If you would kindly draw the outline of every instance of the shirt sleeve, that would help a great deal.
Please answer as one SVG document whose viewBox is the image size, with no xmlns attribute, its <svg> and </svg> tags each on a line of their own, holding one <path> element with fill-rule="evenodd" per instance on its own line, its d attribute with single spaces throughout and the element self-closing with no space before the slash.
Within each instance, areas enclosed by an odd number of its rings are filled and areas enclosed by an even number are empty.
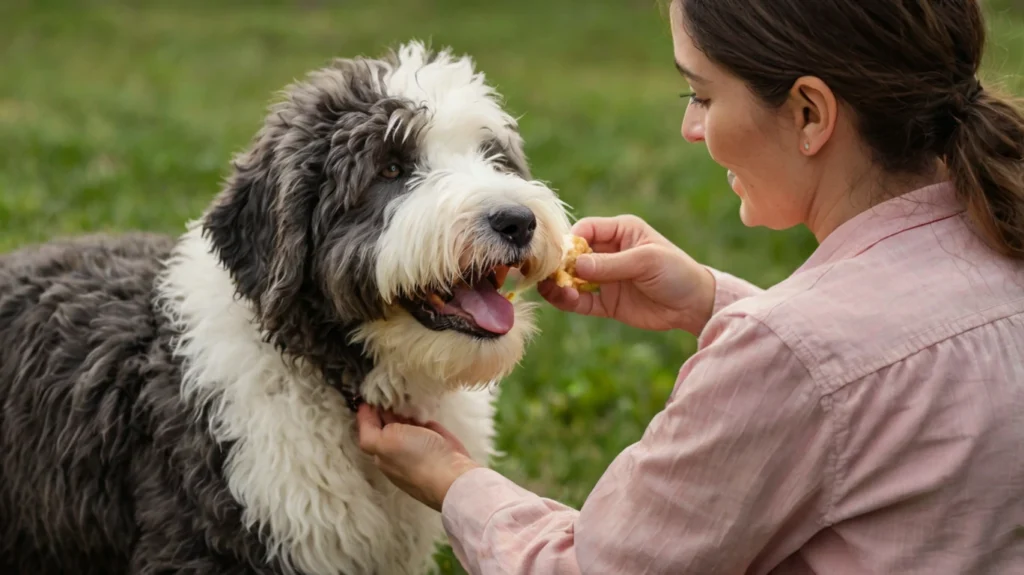
<svg viewBox="0 0 1024 575">
<path fill-rule="evenodd" d="M 700 350 L 685 363 L 667 407 L 653 419 L 641 440 L 621 453 L 605 472 L 579 512 L 524 490 L 491 470 L 476 470 L 457 479 L 443 505 L 443 518 L 454 552 L 471 574 L 671 573 L 676 574 L 743 573 L 763 570 L 787 557 L 818 530 L 827 510 L 831 437 L 827 411 L 802 363 L 772 331 L 758 321 L 745 317 L 716 317 L 703 332 Z"/>
<path fill-rule="evenodd" d="M 763 289 L 733 275 L 711 267 L 705 266 L 716 280 L 715 297 L 712 314 L 714 315 L 730 305 L 747 297 L 763 293 Z"/>
</svg>

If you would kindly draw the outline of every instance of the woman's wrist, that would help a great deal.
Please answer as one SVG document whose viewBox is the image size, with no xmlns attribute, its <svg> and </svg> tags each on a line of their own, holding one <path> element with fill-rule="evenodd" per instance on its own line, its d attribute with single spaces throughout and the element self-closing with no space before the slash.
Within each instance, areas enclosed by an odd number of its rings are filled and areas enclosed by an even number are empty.
<svg viewBox="0 0 1024 575">
<path fill-rule="evenodd" d="M 434 483 L 431 495 L 431 507 L 438 511 L 441 511 L 446 497 L 455 481 L 465 474 L 483 466 L 462 454 L 456 453 L 452 455 L 451 462 L 444 466 L 448 471 Z"/>
<path fill-rule="evenodd" d="M 689 304 L 685 306 L 677 323 L 678 328 L 698 337 L 713 314 L 716 300 L 717 283 L 713 272 L 705 266 L 700 266 L 703 272 Z"/>
</svg>

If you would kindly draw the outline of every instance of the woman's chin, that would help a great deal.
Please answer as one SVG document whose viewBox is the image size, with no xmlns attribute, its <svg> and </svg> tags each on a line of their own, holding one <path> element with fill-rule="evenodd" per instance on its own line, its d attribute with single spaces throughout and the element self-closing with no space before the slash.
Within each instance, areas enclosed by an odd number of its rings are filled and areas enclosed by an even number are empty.
<svg viewBox="0 0 1024 575">
<path fill-rule="evenodd" d="M 740 221 L 747 227 L 754 227 L 758 225 L 754 214 L 747 201 L 741 199 L 741 203 L 739 211 Z"/>
<path fill-rule="evenodd" d="M 728 171 L 728 181 L 731 188 L 734 192 L 739 197 L 741 202 L 739 211 L 740 219 L 745 226 L 752 227 L 756 225 L 754 222 L 753 211 L 750 206 L 745 194 L 745 189 L 741 180 L 733 171 Z"/>
</svg>

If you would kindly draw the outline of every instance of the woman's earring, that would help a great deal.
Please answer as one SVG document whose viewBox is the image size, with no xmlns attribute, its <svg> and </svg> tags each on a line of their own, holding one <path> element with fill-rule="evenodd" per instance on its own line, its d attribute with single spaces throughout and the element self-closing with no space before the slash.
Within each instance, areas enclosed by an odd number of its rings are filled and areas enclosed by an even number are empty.
<svg viewBox="0 0 1024 575">
<path fill-rule="evenodd" d="M 810 144 L 809 142 L 805 142 L 803 145 L 803 147 L 805 151 L 809 151 L 810 149 Z"/>
</svg>

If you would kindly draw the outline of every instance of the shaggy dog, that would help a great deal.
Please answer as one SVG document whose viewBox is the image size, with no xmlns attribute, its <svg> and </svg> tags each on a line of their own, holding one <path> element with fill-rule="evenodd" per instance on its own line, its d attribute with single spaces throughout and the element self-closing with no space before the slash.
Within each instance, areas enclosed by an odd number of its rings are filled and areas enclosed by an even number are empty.
<svg viewBox="0 0 1024 575">
<path fill-rule="evenodd" d="M 529 303 L 508 299 L 498 290 L 511 266 L 520 268 L 525 286 L 556 270 L 569 221 L 562 203 L 548 187 L 531 180 L 516 123 L 469 60 L 411 43 L 380 59 L 341 59 L 288 88 L 208 209 L 177 238 L 140 234 L 83 237 L 24 248 L 0 258 L 0 573 L 47 574 L 410 574 L 428 569 L 442 530 L 439 515 L 395 489 L 358 448 L 352 408 L 362 400 L 422 419 L 436 419 L 459 436 L 475 458 L 486 460 L 492 449 L 492 394 L 488 387 L 516 365 L 533 330 Z"/>
</svg>

